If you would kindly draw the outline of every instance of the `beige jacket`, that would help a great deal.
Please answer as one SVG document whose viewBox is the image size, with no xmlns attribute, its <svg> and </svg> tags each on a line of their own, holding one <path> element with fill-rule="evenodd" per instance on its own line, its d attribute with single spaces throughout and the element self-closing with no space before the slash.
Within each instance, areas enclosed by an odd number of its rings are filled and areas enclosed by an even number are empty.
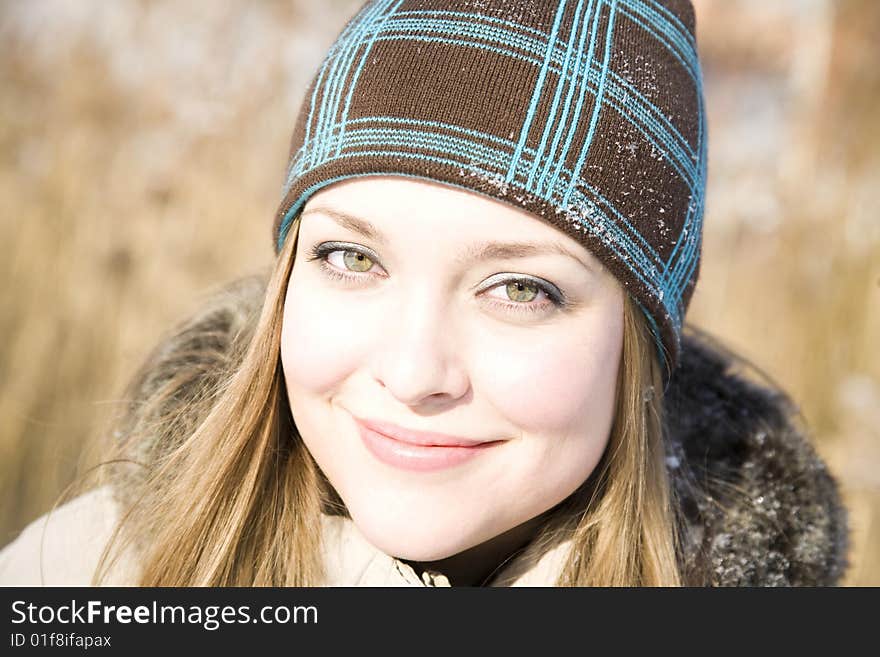
<svg viewBox="0 0 880 657">
<path fill-rule="evenodd" d="M 110 539 L 119 517 L 119 508 L 108 485 L 93 490 L 41 517 L 25 528 L 17 539 L 0 551 L 0 586 L 89 586 L 105 545 Z M 324 555 L 328 586 L 450 586 L 447 578 L 439 573 L 424 573 L 422 580 L 409 565 L 385 554 L 368 543 L 349 518 L 323 515 Z M 527 550 L 511 561 L 492 581 L 491 586 L 552 586 L 562 565 L 568 543 L 562 543 L 540 554 Z M 136 586 L 138 570 L 136 560 L 129 554 L 110 572 L 105 584 L 112 586 Z"/>
</svg>

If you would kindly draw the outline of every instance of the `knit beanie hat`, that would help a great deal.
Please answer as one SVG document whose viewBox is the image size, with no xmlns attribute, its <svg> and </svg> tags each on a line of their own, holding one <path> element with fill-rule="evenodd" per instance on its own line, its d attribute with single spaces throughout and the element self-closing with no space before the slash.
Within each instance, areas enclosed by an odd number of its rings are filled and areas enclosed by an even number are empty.
<svg viewBox="0 0 880 657">
<path fill-rule="evenodd" d="M 706 173 L 706 130 L 693 8 L 688 0 L 370 0 L 345 27 L 308 88 L 293 134 L 283 199 L 274 222 L 276 246 L 280 251 L 291 222 L 314 192 L 337 181 L 367 175 L 398 175 L 440 182 L 479 193 L 529 211 L 579 241 L 613 273 L 647 316 L 667 377 L 678 358 L 682 322 L 698 276 Z"/>
</svg>

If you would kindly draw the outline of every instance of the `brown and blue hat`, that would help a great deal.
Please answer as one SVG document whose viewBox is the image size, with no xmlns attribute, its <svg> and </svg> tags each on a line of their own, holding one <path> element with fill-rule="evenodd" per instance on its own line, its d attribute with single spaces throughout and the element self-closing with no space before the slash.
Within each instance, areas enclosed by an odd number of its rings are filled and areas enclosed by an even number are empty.
<svg viewBox="0 0 880 657">
<path fill-rule="evenodd" d="M 706 175 L 707 134 L 693 8 L 688 0 L 373 0 L 364 5 L 333 44 L 306 94 L 293 134 L 284 196 L 274 222 L 276 246 L 280 251 L 291 222 L 314 192 L 337 181 L 369 175 L 398 175 L 444 183 L 477 192 L 529 211 L 581 242 L 614 274 L 646 314 L 668 373 L 677 360 L 683 321 L 699 272 Z"/>
</svg>

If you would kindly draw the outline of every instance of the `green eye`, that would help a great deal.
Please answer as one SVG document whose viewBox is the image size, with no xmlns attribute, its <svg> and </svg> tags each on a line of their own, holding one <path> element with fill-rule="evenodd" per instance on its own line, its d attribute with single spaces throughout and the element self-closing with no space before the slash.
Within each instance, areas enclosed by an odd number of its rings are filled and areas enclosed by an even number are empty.
<svg viewBox="0 0 880 657">
<path fill-rule="evenodd" d="M 369 257 L 359 252 L 347 250 L 343 255 L 343 261 L 346 267 L 350 270 L 358 272 L 364 272 L 370 270 L 374 263 Z"/>
<path fill-rule="evenodd" d="M 513 301 L 526 303 L 532 301 L 538 295 L 539 289 L 536 284 L 525 281 L 515 281 L 507 283 L 506 287 L 507 297 Z"/>
</svg>

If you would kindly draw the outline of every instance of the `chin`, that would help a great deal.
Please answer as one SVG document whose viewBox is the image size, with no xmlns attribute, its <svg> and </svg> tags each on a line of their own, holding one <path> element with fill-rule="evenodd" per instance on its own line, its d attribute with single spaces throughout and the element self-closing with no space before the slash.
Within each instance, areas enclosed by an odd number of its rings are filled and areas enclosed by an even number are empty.
<svg viewBox="0 0 880 657">
<path fill-rule="evenodd" d="M 361 517 L 351 510 L 352 519 L 360 532 L 372 545 L 386 554 L 401 559 L 420 562 L 435 561 L 455 555 L 482 542 L 491 536 L 485 538 L 471 533 L 463 534 L 461 521 L 451 527 L 428 518 L 421 522 L 413 522 L 406 519 L 395 520 L 386 516 L 379 518 Z"/>
<path fill-rule="evenodd" d="M 403 536 L 377 536 L 365 534 L 366 538 L 373 545 L 384 553 L 399 559 L 417 562 L 430 562 L 445 559 L 461 552 L 473 546 L 448 541 L 441 543 L 436 540 L 423 540 L 419 537 Z M 441 538 L 435 536 L 431 538 Z"/>
</svg>

